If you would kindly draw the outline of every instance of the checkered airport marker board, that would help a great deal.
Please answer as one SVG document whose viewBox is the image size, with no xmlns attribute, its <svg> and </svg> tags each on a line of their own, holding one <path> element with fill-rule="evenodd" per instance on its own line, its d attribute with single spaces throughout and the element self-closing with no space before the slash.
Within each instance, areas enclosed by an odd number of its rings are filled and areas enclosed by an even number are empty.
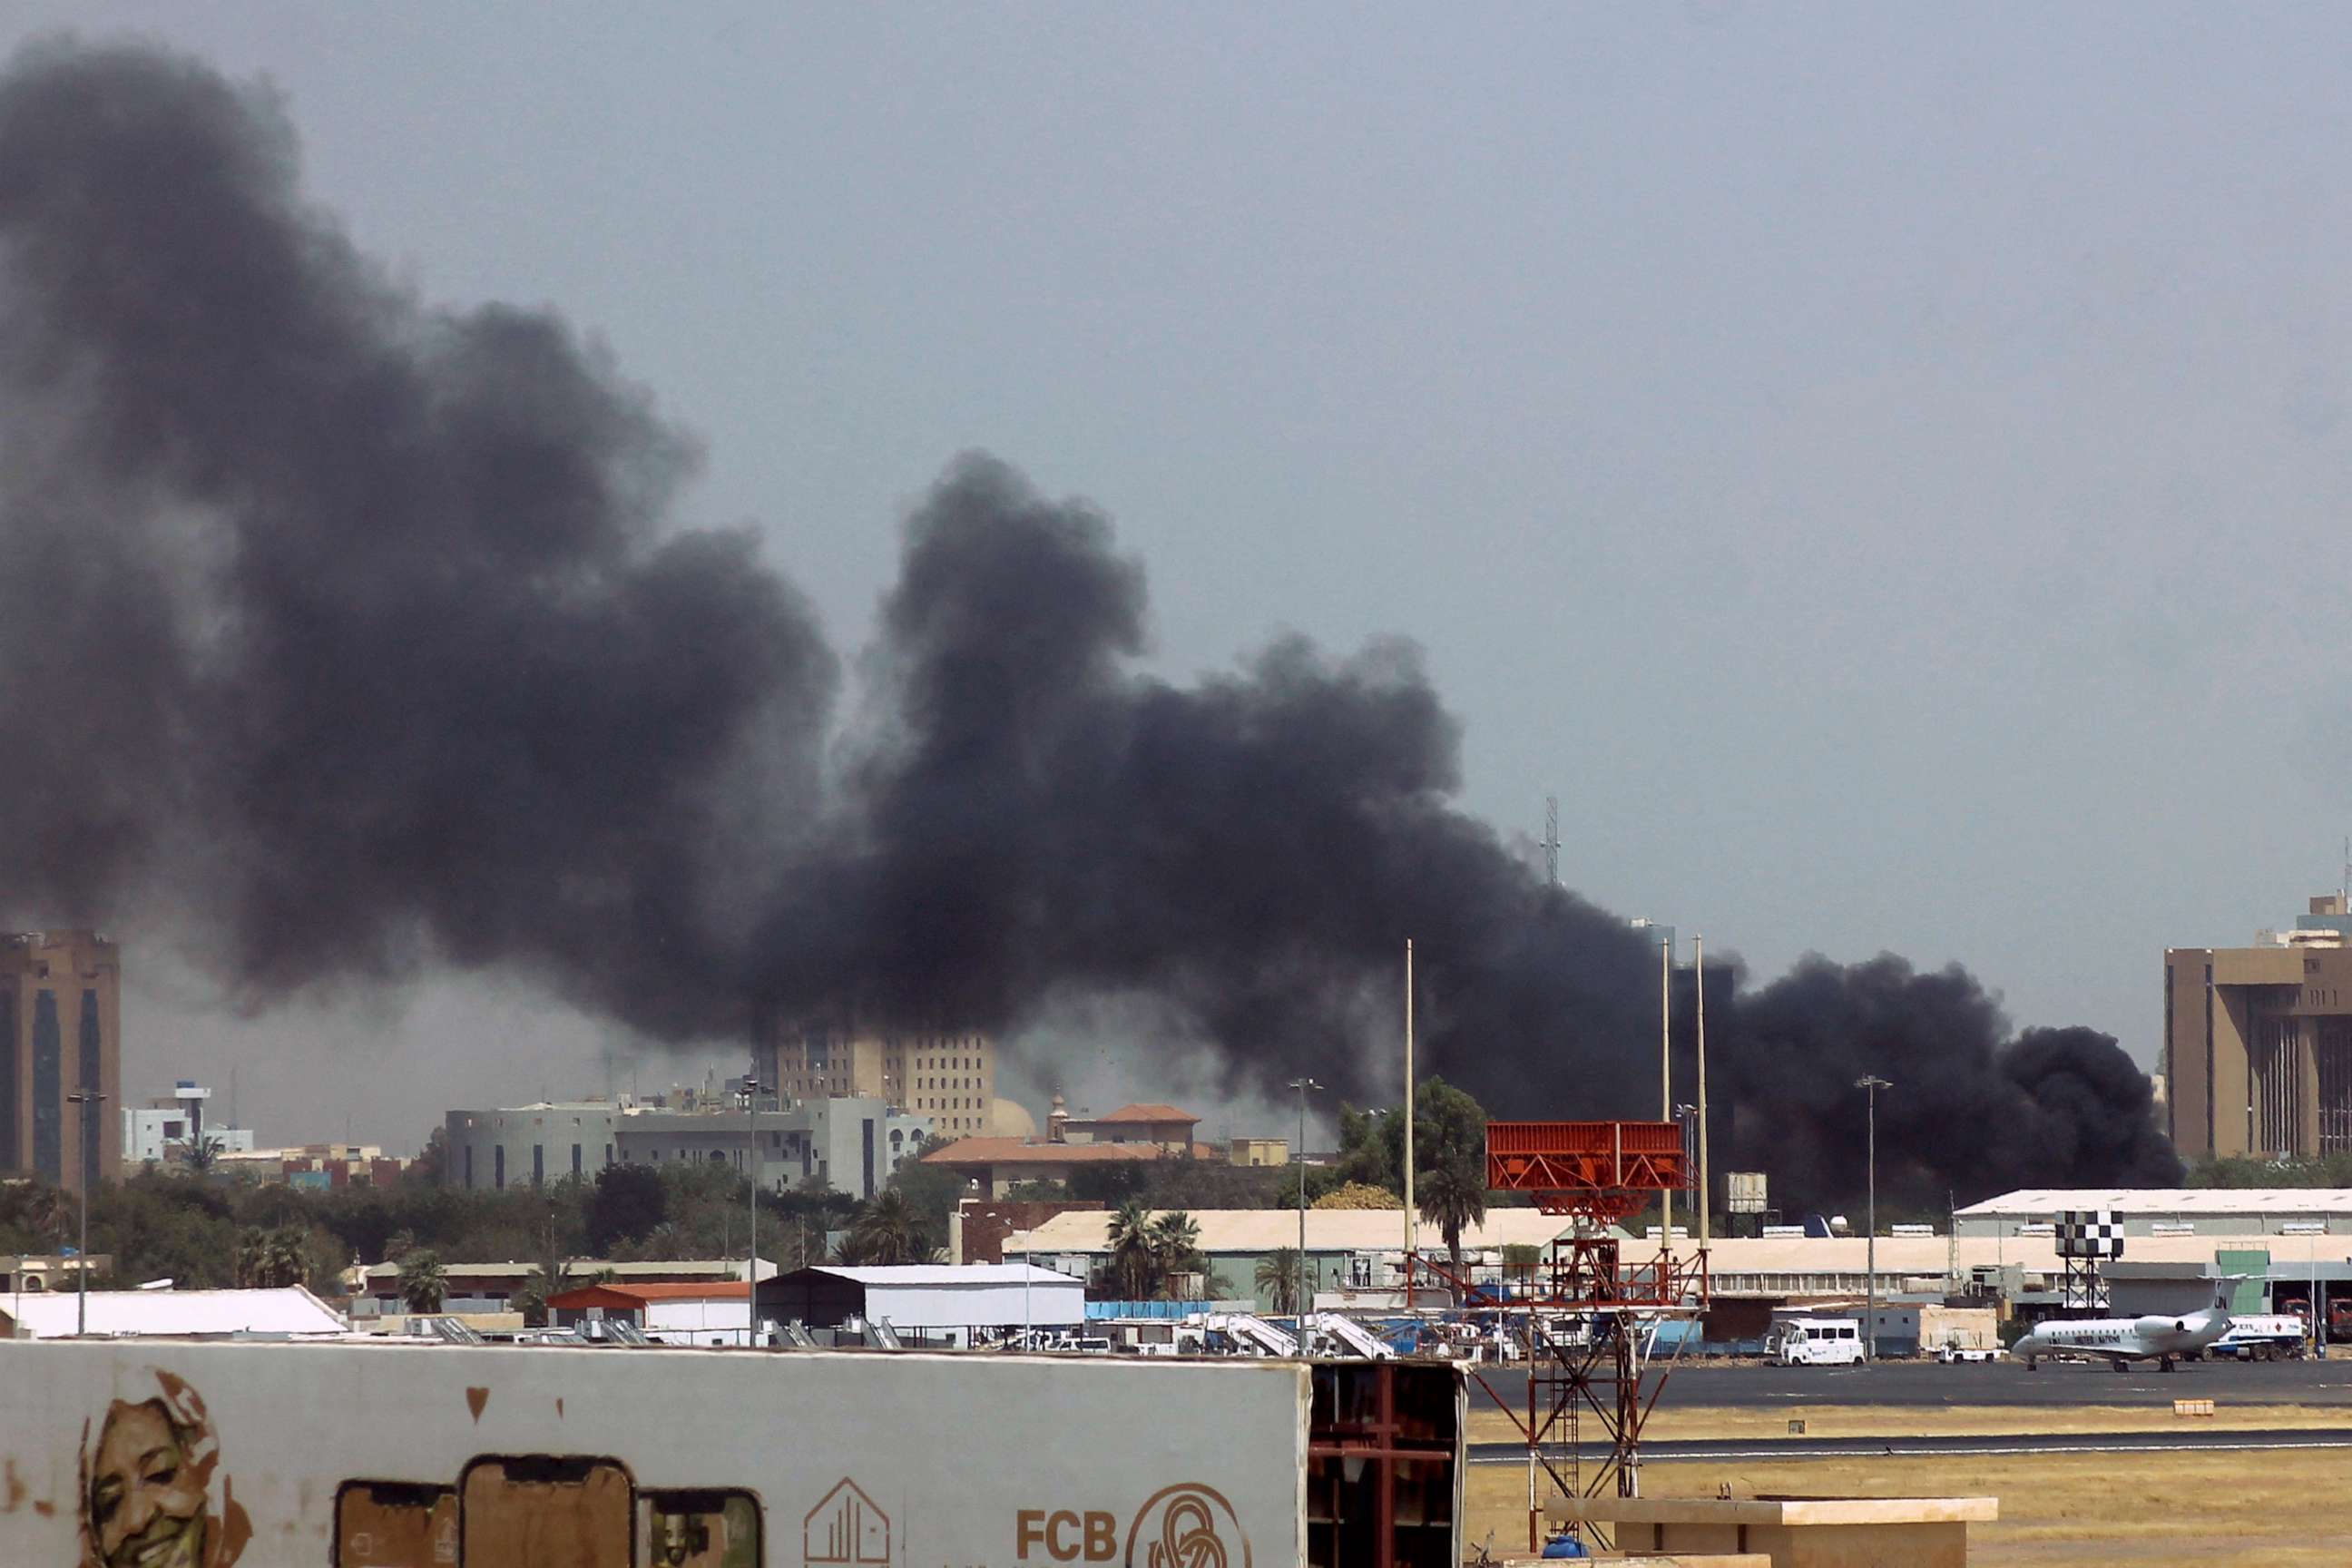
<svg viewBox="0 0 2352 1568">
<path fill-rule="evenodd" d="M 2123 1257 L 2124 1232 L 2113 1211 L 2061 1211 L 2055 1215 L 2054 1235 L 2057 1254 L 2065 1258 L 2115 1259 Z"/>
</svg>

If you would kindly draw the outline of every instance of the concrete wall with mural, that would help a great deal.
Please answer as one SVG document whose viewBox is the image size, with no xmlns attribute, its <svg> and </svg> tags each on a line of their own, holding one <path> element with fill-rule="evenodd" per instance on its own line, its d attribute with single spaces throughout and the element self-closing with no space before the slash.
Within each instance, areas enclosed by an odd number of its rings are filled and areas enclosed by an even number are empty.
<svg viewBox="0 0 2352 1568">
<path fill-rule="evenodd" d="M 1308 1373 L 1299 1363 L 1059 1362 L 1039 1358 L 594 1351 L 376 1344 L 174 1344 L 79 1342 L 0 1344 L 0 1563 L 62 1567 L 621 1568 L 653 1563 L 709 1568 L 891 1568 L 895 1565 L 1221 1563 L 1241 1568 L 1303 1562 Z"/>
</svg>

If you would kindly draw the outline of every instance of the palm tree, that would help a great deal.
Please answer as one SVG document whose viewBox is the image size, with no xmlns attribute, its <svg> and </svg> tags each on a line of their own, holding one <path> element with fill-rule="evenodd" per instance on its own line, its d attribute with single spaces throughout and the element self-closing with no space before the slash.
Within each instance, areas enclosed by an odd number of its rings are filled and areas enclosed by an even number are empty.
<svg viewBox="0 0 2352 1568">
<path fill-rule="evenodd" d="M 300 1226 L 282 1226 L 269 1233 L 265 1250 L 270 1284 L 280 1287 L 307 1285 L 310 1271 L 308 1237 Z"/>
<path fill-rule="evenodd" d="M 1185 1211 L 1171 1211 L 1160 1216 L 1150 1227 L 1150 1242 L 1153 1261 L 1164 1285 L 1173 1274 L 1187 1272 L 1205 1272 L 1205 1262 L 1199 1251 L 1199 1225 Z"/>
<path fill-rule="evenodd" d="M 1472 1177 L 1460 1163 L 1449 1163 L 1436 1166 L 1423 1178 L 1417 1195 L 1421 1219 L 1439 1226 L 1448 1249 L 1452 1275 L 1458 1286 L 1465 1277 L 1460 1237 L 1466 1226 L 1482 1222 L 1486 1212 L 1486 1192 L 1481 1182 Z"/>
<path fill-rule="evenodd" d="M 927 1257 L 929 1251 L 918 1217 L 900 1189 L 887 1188 L 867 1204 L 853 1223 L 850 1233 L 857 1252 L 866 1263 L 884 1266 L 916 1263 Z"/>
<path fill-rule="evenodd" d="M 1255 1282 L 1258 1292 L 1268 1300 L 1271 1312 L 1288 1315 L 1297 1310 L 1299 1274 L 1299 1254 L 1295 1247 L 1281 1247 L 1262 1258 L 1255 1267 Z"/>
<path fill-rule="evenodd" d="M 67 1201 L 63 1189 L 44 1184 L 37 1186 L 26 1210 L 26 1224 L 61 1247 L 68 1236 L 73 1233 L 76 1218 L 75 1206 Z"/>
<path fill-rule="evenodd" d="M 1129 1198 L 1109 1218 L 1107 1238 L 1108 1250 L 1108 1271 L 1121 1299 L 1131 1300 L 1147 1299 L 1154 1290 L 1159 1271 L 1158 1253 L 1150 1212 L 1139 1199 Z"/>
<path fill-rule="evenodd" d="M 436 1313 L 441 1310 L 446 1295 L 447 1280 L 446 1270 L 434 1252 L 427 1250 L 410 1251 L 401 1263 L 399 1279 L 401 1298 L 412 1313 Z"/>
<path fill-rule="evenodd" d="M 216 1135 L 208 1134 L 187 1140 L 179 1145 L 183 1163 L 191 1174 L 205 1175 L 215 1168 L 218 1157 L 226 1149 L 226 1141 Z"/>
<path fill-rule="evenodd" d="M 308 1238 L 298 1226 L 282 1226 L 265 1231 L 258 1226 L 247 1228 L 239 1238 L 232 1263 L 238 1286 L 250 1289 L 273 1289 L 305 1284 L 309 1275 Z"/>
</svg>

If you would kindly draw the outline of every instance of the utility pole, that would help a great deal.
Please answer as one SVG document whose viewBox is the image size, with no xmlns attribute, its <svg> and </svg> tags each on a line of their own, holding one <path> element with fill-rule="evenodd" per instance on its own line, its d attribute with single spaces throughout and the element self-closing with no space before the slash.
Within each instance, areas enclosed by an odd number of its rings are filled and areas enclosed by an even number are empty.
<svg viewBox="0 0 2352 1568">
<path fill-rule="evenodd" d="M 1306 1311 L 1307 1268 L 1306 1167 L 1301 1157 L 1297 1162 L 1298 1254 L 1294 1304 L 1299 1353 L 1304 1356 L 1307 1351 L 1307 1332 Z M 1310 1078 L 1303 1078 L 1293 1081 L 1287 1086 L 1299 1094 L 1297 1133 L 1299 1152 L 1303 1155 L 1307 1091 L 1324 1087 Z"/>
<path fill-rule="evenodd" d="M 761 1086 L 756 1076 L 747 1076 L 744 1081 L 746 1098 L 748 1142 L 747 1169 L 750 1179 L 751 1195 L 747 1272 L 748 1292 L 747 1324 L 747 1345 L 758 1345 L 760 1322 L 757 1298 L 757 1211 L 761 1182 L 760 1157 L 756 1135 L 757 1098 Z"/>
<path fill-rule="evenodd" d="M 1705 1024 L 1704 937 L 1694 934 L 1694 965 L 1696 984 L 1697 1153 L 1699 1189 L 1697 1195 L 1699 1248 L 1704 1252 L 1710 1241 L 1711 1171 L 1709 1162 L 1709 1134 Z"/>
<path fill-rule="evenodd" d="M 1672 943 L 1661 937 L 1661 1045 L 1662 1120 L 1675 1121 L 1671 1068 L 1671 1002 Z M 1661 1192 L 1662 1251 L 1672 1251 L 1673 1207 L 1672 1190 L 1668 1188 Z"/>
<path fill-rule="evenodd" d="M 1417 1216 L 1414 1201 L 1414 1136 L 1415 1079 L 1414 1058 L 1414 942 L 1408 937 L 1405 947 L 1403 1136 L 1402 1140 L 1405 1303 L 1408 1310 L 1412 1309 L 1412 1274 L 1417 1249 Z"/>
<path fill-rule="evenodd" d="M 87 1334 L 87 1310 L 89 1253 L 88 1224 L 89 1190 L 99 1164 L 90 1141 L 93 1135 L 96 1108 L 109 1097 L 91 1089 L 85 1081 L 78 1090 L 65 1096 L 67 1102 L 79 1108 L 80 1121 L 79 1160 L 79 1211 L 77 1268 L 78 1292 L 77 1337 Z"/>
<path fill-rule="evenodd" d="M 1874 1195 L 1875 1192 L 1875 1152 L 1874 1113 L 1876 1091 L 1892 1087 L 1890 1081 L 1874 1075 L 1866 1075 L 1856 1081 L 1855 1087 L 1864 1089 L 1867 1097 L 1867 1154 L 1868 1165 L 1866 1215 L 1866 1320 L 1863 1335 L 1864 1361 L 1874 1362 L 1875 1302 L 1876 1299 Z"/>
</svg>

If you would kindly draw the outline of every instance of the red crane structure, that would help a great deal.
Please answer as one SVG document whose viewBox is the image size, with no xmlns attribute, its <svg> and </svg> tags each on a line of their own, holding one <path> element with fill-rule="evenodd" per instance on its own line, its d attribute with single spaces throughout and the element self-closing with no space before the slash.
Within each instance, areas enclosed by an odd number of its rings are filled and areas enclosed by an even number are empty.
<svg viewBox="0 0 2352 1568">
<path fill-rule="evenodd" d="M 1696 1315 L 1706 1304 L 1708 1289 L 1706 1245 L 1678 1258 L 1671 1231 L 1661 1232 L 1655 1254 L 1631 1255 L 1611 1229 L 1649 1207 L 1661 1194 L 1692 1188 L 1693 1168 L 1680 1124 L 1672 1121 L 1527 1121 L 1487 1123 L 1487 1188 L 1526 1194 L 1543 1213 L 1567 1217 L 1570 1223 L 1536 1264 L 1507 1270 L 1501 1289 L 1453 1277 L 1444 1262 L 1415 1252 L 1406 1258 L 1408 1305 L 1416 1288 L 1440 1287 L 1462 1303 L 1494 1302 L 1496 1311 L 1523 1317 L 1528 1378 L 1524 1414 L 1474 1366 L 1472 1374 L 1518 1427 L 1528 1447 L 1530 1552 L 1541 1550 L 1547 1479 L 1561 1494 L 1639 1496 L 1640 1435 L 1682 1344 L 1661 1356 L 1652 1354 L 1656 1326 L 1664 1318 Z M 1581 1426 L 1588 1417 L 1598 1424 L 1607 1453 L 1591 1468 L 1582 1463 Z"/>
</svg>

